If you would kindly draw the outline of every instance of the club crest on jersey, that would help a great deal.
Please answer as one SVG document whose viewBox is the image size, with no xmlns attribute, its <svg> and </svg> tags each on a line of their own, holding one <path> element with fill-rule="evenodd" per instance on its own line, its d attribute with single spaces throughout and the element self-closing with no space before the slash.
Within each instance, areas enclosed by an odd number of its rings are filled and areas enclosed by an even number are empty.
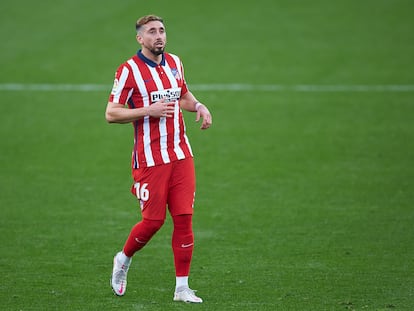
<svg viewBox="0 0 414 311">
<path fill-rule="evenodd" d="M 173 75 L 176 80 L 181 80 L 181 76 L 180 73 L 177 68 L 172 68 L 171 71 Z"/>
<path fill-rule="evenodd" d="M 171 89 L 160 90 L 151 92 L 150 94 L 151 102 L 152 104 L 156 102 L 162 100 L 160 99 L 165 98 L 165 100 L 171 102 L 179 100 L 179 99 L 181 95 L 181 88 L 169 88 Z"/>
</svg>

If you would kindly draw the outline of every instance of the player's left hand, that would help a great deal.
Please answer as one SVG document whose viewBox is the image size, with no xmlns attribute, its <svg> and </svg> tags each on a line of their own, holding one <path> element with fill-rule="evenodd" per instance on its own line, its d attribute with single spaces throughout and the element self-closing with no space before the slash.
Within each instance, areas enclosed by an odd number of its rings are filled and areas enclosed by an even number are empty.
<svg viewBox="0 0 414 311">
<path fill-rule="evenodd" d="M 200 118 L 202 118 L 202 123 L 200 129 L 205 130 L 203 129 L 208 129 L 212 124 L 212 118 L 211 114 L 208 109 L 204 104 L 201 104 L 198 108 L 197 112 L 196 113 L 196 122 L 199 122 Z"/>
</svg>

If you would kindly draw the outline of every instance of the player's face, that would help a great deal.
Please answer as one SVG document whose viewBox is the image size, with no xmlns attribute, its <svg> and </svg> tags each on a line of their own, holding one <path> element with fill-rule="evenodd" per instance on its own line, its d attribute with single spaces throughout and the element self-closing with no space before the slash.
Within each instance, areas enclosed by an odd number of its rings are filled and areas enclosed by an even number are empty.
<svg viewBox="0 0 414 311">
<path fill-rule="evenodd" d="M 162 22 L 156 21 L 151 21 L 144 25 L 137 35 L 137 41 L 141 44 L 142 48 L 148 50 L 155 55 L 159 55 L 163 53 L 165 48 L 166 42 L 166 34 L 164 26 Z"/>
</svg>

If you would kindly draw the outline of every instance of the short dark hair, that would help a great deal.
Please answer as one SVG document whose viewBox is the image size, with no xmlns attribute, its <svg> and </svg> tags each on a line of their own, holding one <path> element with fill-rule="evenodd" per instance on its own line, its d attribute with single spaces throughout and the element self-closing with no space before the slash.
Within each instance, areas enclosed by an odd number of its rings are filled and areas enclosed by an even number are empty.
<svg viewBox="0 0 414 311">
<path fill-rule="evenodd" d="M 164 23 L 163 19 L 161 17 L 151 14 L 152 15 L 147 15 L 140 18 L 136 21 L 136 26 L 135 26 L 137 33 L 141 28 L 141 27 L 149 22 L 154 21 L 159 21 L 162 23 Z"/>
</svg>

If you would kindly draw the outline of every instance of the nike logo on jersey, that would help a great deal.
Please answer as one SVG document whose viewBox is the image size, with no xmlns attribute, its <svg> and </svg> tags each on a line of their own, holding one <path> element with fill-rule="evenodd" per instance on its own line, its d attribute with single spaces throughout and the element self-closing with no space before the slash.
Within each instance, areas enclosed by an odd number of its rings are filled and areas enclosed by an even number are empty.
<svg viewBox="0 0 414 311">
<path fill-rule="evenodd" d="M 146 244 L 146 242 L 142 241 L 137 238 L 135 238 L 135 241 L 140 244 Z"/>
</svg>

